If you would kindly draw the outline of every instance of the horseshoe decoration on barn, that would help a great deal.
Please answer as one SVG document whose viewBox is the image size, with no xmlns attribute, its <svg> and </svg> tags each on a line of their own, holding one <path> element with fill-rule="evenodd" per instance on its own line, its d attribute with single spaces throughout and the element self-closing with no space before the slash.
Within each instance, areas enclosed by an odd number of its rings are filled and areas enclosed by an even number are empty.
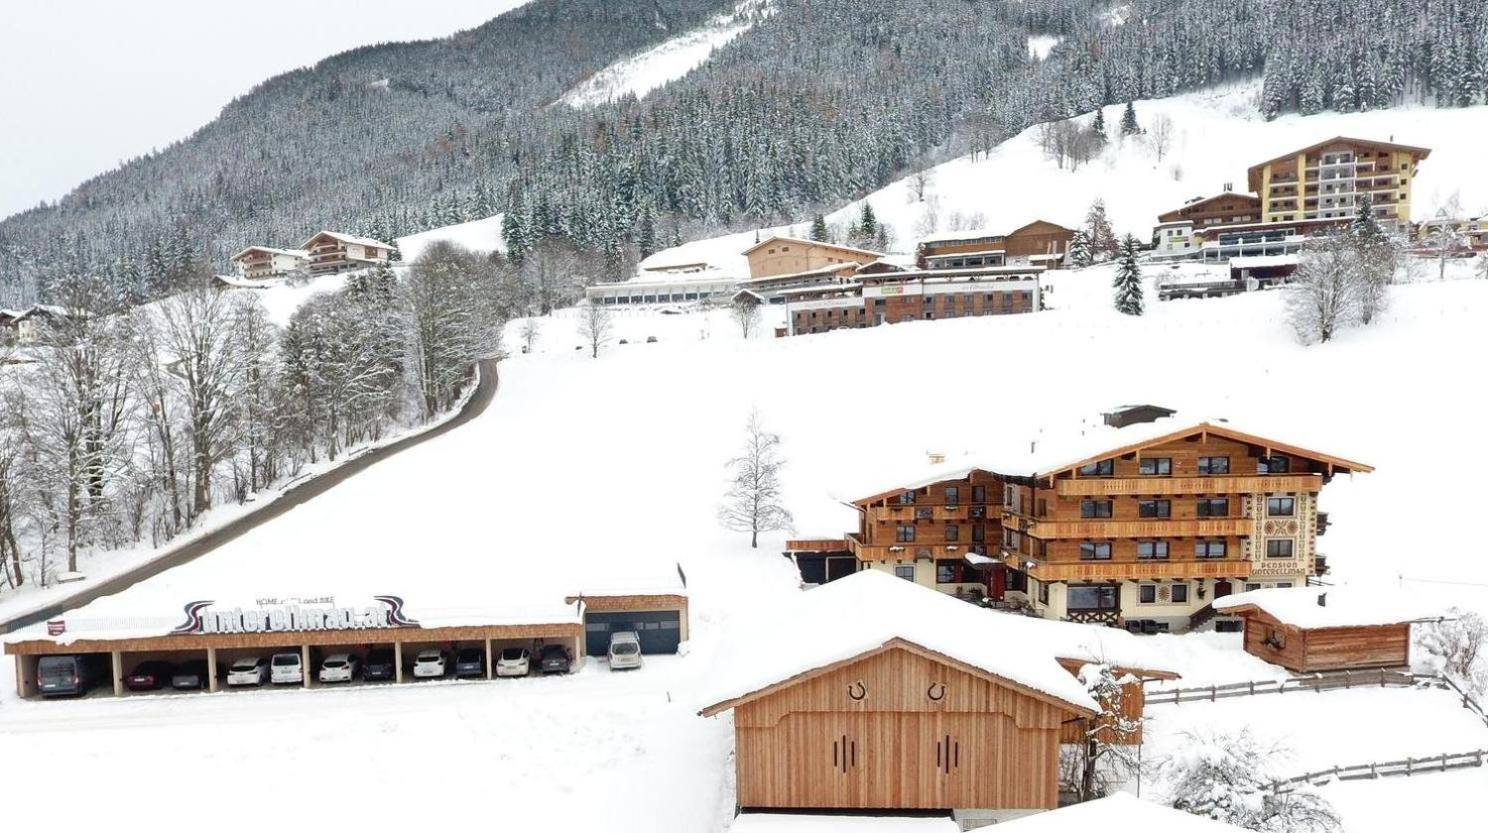
<svg viewBox="0 0 1488 833">
<path fill-rule="evenodd" d="M 866 696 L 866 687 L 862 681 L 856 681 L 848 686 L 848 694 L 849 698 L 855 701 L 862 701 Z"/>
<path fill-rule="evenodd" d="M 927 690 L 927 697 L 932 701 L 938 702 L 944 699 L 946 688 L 943 683 L 932 683 Z"/>
</svg>

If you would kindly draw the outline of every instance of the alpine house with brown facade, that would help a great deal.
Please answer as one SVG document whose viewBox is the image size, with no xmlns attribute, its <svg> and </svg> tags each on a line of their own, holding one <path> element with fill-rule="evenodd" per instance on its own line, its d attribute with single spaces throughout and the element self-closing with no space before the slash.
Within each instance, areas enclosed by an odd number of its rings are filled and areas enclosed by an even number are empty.
<svg viewBox="0 0 1488 833">
<path fill-rule="evenodd" d="M 929 465 L 920 475 L 864 489 L 849 501 L 859 512 L 858 530 L 839 539 L 790 540 L 787 553 L 801 568 L 804 582 L 828 581 L 852 567 L 879 570 L 971 600 L 1022 608 L 1047 618 L 1122 625 L 1134 630 L 1185 630 L 1205 624 L 1215 615 L 1211 602 L 1228 594 L 1267 587 L 1298 587 L 1325 571 L 1315 543 L 1328 521 L 1317 505 L 1321 488 L 1336 475 L 1372 471 L 1368 465 L 1245 432 L 1223 422 L 1184 423 L 1173 417 L 1125 427 L 1101 426 L 1074 433 L 1063 442 L 1040 441 L 1003 452 Z"/>
</svg>

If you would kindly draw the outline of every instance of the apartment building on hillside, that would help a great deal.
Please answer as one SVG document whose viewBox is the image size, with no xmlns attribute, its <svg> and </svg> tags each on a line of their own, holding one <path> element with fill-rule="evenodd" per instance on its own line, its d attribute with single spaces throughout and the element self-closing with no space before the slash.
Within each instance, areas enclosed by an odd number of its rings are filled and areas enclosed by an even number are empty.
<svg viewBox="0 0 1488 833">
<path fill-rule="evenodd" d="M 1386 222 L 1409 223 L 1412 185 L 1419 163 L 1431 154 L 1427 148 L 1339 136 L 1257 164 L 1248 169 L 1248 187 L 1260 197 L 1262 223 L 1353 218 L 1363 199 L 1368 198 L 1377 217 Z"/>
<path fill-rule="evenodd" d="M 1234 593 L 1268 587 L 1299 587 L 1326 570 L 1317 553 L 1316 539 L 1328 526 L 1317 500 L 1323 487 L 1337 474 L 1372 471 L 1367 465 L 1238 430 L 1223 422 L 1187 423 L 1174 416 L 1120 427 L 1122 408 L 1108 426 L 1084 429 L 1063 439 L 1011 444 L 1007 449 L 951 462 L 935 460 L 920 472 L 861 488 L 849 502 L 859 511 L 858 529 L 840 538 L 789 541 L 787 554 L 800 566 L 804 581 L 828 581 L 847 571 L 851 555 L 856 569 L 876 569 L 965 598 L 1027 609 L 1046 618 L 1120 625 L 1136 631 L 1186 630 L 1206 624 L 1214 615 L 1212 600 Z"/>
</svg>

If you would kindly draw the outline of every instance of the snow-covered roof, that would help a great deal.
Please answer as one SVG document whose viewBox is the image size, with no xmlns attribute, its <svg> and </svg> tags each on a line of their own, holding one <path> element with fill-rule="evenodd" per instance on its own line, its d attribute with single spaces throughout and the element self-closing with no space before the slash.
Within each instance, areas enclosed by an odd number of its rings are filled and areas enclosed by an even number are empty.
<svg viewBox="0 0 1488 833">
<path fill-rule="evenodd" d="M 777 282 L 787 282 L 798 279 L 822 276 L 855 269 L 860 265 L 852 262 L 830 264 L 802 271 L 790 273 L 747 278 L 740 281 L 740 286 L 759 285 Z"/>
<path fill-rule="evenodd" d="M 1230 268 L 1263 268 L 1287 266 L 1296 266 L 1299 262 L 1299 256 L 1294 254 L 1278 255 L 1244 256 L 1230 258 L 1229 262 Z"/>
<path fill-rule="evenodd" d="M 824 241 L 817 241 L 796 237 L 780 235 L 772 235 L 746 248 L 743 252 L 744 256 L 758 249 L 773 243 L 794 243 L 808 246 L 823 247 L 870 256 L 876 259 L 883 256 L 883 253 Z"/>
<path fill-rule="evenodd" d="M 803 675 L 905 642 L 1048 697 L 1082 713 L 1098 708 L 1077 679 L 1058 660 L 1105 661 L 1125 667 L 1151 669 L 1160 661 L 1143 648 L 1138 638 L 1120 630 L 1046 620 L 984 609 L 878 570 L 865 570 L 807 591 L 772 610 L 771 616 L 750 620 L 731 633 L 721 647 L 698 704 L 709 715 L 734 706 L 738 701 Z"/>
<path fill-rule="evenodd" d="M 1407 590 L 1396 588 L 1374 591 L 1349 586 L 1260 589 L 1214 599 L 1213 606 L 1219 612 L 1240 613 L 1247 609 L 1257 610 L 1284 624 L 1305 630 L 1327 628 L 1384 626 L 1438 618 L 1443 615 L 1442 607 Z"/>
<path fill-rule="evenodd" d="M 987 565 L 1000 563 L 999 559 L 988 556 L 978 553 L 968 553 L 963 557 L 966 562 L 975 566 Z"/>
<path fill-rule="evenodd" d="M 994 432 L 987 446 L 958 455 L 938 465 L 924 462 L 880 468 L 872 477 L 836 485 L 832 495 L 844 502 L 854 502 L 901 490 L 918 489 L 943 480 L 963 478 L 976 469 L 1011 477 L 1045 477 L 1096 460 L 1105 459 L 1170 440 L 1202 432 L 1266 446 L 1280 453 L 1317 459 L 1348 471 L 1371 472 L 1373 467 L 1344 458 L 1288 444 L 1283 440 L 1251 434 L 1229 425 L 1223 419 L 1196 421 L 1178 414 L 1153 421 L 1117 428 L 1098 423 L 1078 423 L 1061 431 L 1051 430 L 1032 438 Z"/>
<path fill-rule="evenodd" d="M 308 238 L 301 246 L 302 249 L 308 249 L 313 241 L 322 236 L 328 236 L 341 242 L 349 244 L 375 247 L 390 250 L 395 248 L 389 244 L 371 238 L 330 231 L 323 230 Z"/>
<path fill-rule="evenodd" d="M 231 260 L 237 260 L 251 252 L 262 252 L 274 255 L 281 255 L 303 259 L 309 256 L 308 251 L 301 249 L 284 249 L 261 246 L 249 246 L 240 251 L 232 256 Z"/>
<path fill-rule="evenodd" d="M 982 239 L 1005 239 L 1006 233 L 985 228 L 963 230 L 940 233 L 920 238 L 916 243 L 927 246 L 939 243 L 951 243 Z"/>
<path fill-rule="evenodd" d="M 234 275 L 219 274 L 214 276 L 214 280 L 230 288 L 247 289 L 265 289 L 284 282 L 284 277 L 254 278 L 245 278 Z"/>
<path fill-rule="evenodd" d="M 745 813 L 736 817 L 728 829 L 729 833 L 958 833 L 960 826 L 948 817 L 933 817 L 814 815 L 779 813 Z"/>
<path fill-rule="evenodd" d="M 1093 830 L 1146 831 L 1153 833 L 1240 833 L 1243 829 L 1228 823 L 1192 814 L 1138 798 L 1127 793 L 1119 792 L 1106 797 L 1004 822 L 996 826 L 1011 833 L 1088 833 Z"/>
<path fill-rule="evenodd" d="M 961 252 L 929 255 L 925 256 L 927 260 L 936 260 L 975 256 L 979 255 L 1000 254 L 1004 252 L 1004 249 L 989 249 L 966 252 Z"/>
</svg>

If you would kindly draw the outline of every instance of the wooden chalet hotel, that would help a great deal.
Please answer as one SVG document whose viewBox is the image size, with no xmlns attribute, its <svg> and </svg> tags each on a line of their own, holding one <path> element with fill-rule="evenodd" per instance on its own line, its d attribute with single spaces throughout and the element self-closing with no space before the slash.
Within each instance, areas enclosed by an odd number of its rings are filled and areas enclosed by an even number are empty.
<svg viewBox="0 0 1488 833">
<path fill-rule="evenodd" d="M 1327 569 L 1316 551 L 1316 537 L 1327 530 L 1327 516 L 1318 507 L 1320 491 L 1336 475 L 1372 471 L 1368 465 L 1245 432 L 1224 422 L 1179 423 L 1167 409 L 1136 405 L 1105 414 L 1105 426 L 1074 433 L 1064 442 L 1043 440 L 982 458 L 952 461 L 936 459 L 917 475 L 859 487 L 855 495 L 838 495 L 859 511 L 859 528 L 843 537 L 789 541 L 786 550 L 807 583 L 822 583 L 865 569 L 879 570 L 971 600 L 989 599 L 994 606 L 1027 607 L 1042 617 L 1120 625 L 1136 631 L 1186 630 L 1207 624 L 1215 615 L 1213 600 L 1244 591 L 1302 586 Z M 1239 621 L 1228 617 L 1216 627 L 1238 629 Z"/>
<path fill-rule="evenodd" d="M 1073 231 L 1051 223 L 1036 221 L 1009 233 L 970 232 L 922 241 L 913 257 L 899 258 L 871 251 L 817 241 L 777 236 L 762 241 L 744 252 L 752 277 L 740 282 L 736 298 L 786 306 L 787 325 L 778 335 L 793 335 L 900 322 L 1038 311 L 1041 305 L 1040 275 L 1047 269 L 1060 267 Z"/>
</svg>

